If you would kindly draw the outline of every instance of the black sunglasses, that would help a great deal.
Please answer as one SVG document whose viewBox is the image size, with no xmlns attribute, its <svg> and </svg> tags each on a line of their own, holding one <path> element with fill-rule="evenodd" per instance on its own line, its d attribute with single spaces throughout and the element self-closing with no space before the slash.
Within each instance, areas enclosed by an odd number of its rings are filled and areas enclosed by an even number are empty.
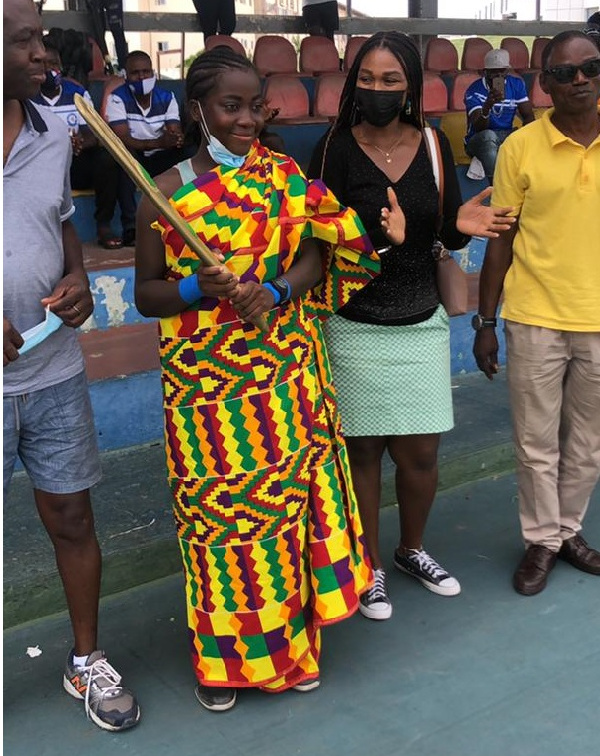
<svg viewBox="0 0 600 756">
<path fill-rule="evenodd" d="M 571 83 L 575 78 L 579 69 L 586 78 L 590 79 L 600 75 L 600 58 L 595 58 L 579 65 L 561 65 L 545 69 L 544 73 L 553 77 L 555 81 L 561 84 Z"/>
</svg>

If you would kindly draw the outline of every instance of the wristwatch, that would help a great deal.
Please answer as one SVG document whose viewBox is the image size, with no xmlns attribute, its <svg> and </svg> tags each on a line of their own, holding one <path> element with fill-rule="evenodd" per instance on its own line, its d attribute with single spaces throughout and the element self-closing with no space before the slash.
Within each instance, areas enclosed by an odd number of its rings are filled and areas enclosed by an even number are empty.
<svg viewBox="0 0 600 756">
<path fill-rule="evenodd" d="M 278 304 L 284 304 L 288 302 L 291 298 L 291 287 L 288 281 L 283 277 L 277 277 L 268 281 L 275 289 L 279 293 L 280 297 Z"/>
<path fill-rule="evenodd" d="M 487 318 L 478 313 L 473 316 L 471 323 L 472 327 L 475 331 L 479 331 L 485 328 L 492 327 L 496 327 L 497 323 L 497 319 L 495 317 L 491 318 Z"/>
</svg>

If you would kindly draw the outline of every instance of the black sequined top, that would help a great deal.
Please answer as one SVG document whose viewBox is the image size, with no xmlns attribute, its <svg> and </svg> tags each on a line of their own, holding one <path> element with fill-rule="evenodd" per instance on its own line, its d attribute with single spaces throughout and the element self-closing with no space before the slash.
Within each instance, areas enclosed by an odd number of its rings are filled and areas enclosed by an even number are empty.
<svg viewBox="0 0 600 756">
<path fill-rule="evenodd" d="M 435 277 L 435 262 L 432 253 L 438 219 L 438 194 L 426 146 L 423 140 L 412 162 L 400 180 L 393 184 L 359 146 L 351 132 L 347 130 L 334 135 L 328 145 L 322 179 L 341 202 L 357 211 L 375 248 L 385 247 L 388 243 L 380 225 L 381 208 L 388 205 L 386 190 L 391 184 L 406 217 L 406 238 L 402 245 L 393 247 L 382 256 L 381 274 L 355 295 L 338 314 L 350 320 L 388 325 L 403 325 L 421 322 L 431 317 L 440 302 Z M 456 216 L 462 201 L 450 145 L 444 134 L 437 130 L 444 166 L 444 218 L 439 236 L 447 249 L 461 249 L 470 239 L 456 230 Z M 320 178 L 323 151 L 325 144 L 325 136 L 315 150 L 308 171 L 309 178 Z"/>
</svg>

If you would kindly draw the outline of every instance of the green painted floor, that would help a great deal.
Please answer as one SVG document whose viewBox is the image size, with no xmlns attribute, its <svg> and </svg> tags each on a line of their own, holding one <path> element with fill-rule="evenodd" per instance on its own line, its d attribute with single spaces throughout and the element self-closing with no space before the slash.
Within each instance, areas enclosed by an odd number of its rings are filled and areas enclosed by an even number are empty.
<svg viewBox="0 0 600 756">
<path fill-rule="evenodd" d="M 164 756 L 599 756 L 600 622 L 600 580 L 559 562 L 544 593 L 527 599 L 513 592 L 509 581 L 520 553 L 513 475 L 468 484 L 441 494 L 431 519 L 426 547 L 462 581 L 462 595 L 446 599 L 429 593 L 409 577 L 389 571 L 389 589 L 395 607 L 391 621 L 377 623 L 357 617 L 324 631 L 321 689 L 304 695 L 291 691 L 276 697 L 251 690 L 240 694 L 236 708 L 222 715 L 202 710 L 193 697 L 194 680 L 187 657 L 182 579 L 175 575 L 102 600 L 101 639 L 113 663 L 137 692 L 142 708 L 142 723 L 135 730 L 117 735 L 102 732 L 84 718 L 82 706 L 61 690 L 62 663 L 68 649 L 69 627 L 65 615 L 55 615 L 4 632 L 4 753 L 8 756 Z M 584 529 L 589 541 L 600 545 L 600 495 L 597 490 Z M 382 512 L 382 537 L 390 557 L 398 533 L 395 508 Z M 42 656 L 28 658 L 26 647 L 40 645 Z"/>
</svg>

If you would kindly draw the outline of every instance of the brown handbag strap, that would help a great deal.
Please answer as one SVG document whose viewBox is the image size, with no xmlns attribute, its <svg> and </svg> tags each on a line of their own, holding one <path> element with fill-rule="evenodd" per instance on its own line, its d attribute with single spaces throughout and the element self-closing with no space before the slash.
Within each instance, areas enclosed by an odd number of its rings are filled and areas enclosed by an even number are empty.
<svg viewBox="0 0 600 756">
<path fill-rule="evenodd" d="M 428 154 L 431 163 L 438 192 L 438 232 L 442 225 L 443 213 L 444 189 L 444 177 L 443 162 L 440 145 L 436 130 L 429 127 L 425 127 L 423 137 Z"/>
</svg>

